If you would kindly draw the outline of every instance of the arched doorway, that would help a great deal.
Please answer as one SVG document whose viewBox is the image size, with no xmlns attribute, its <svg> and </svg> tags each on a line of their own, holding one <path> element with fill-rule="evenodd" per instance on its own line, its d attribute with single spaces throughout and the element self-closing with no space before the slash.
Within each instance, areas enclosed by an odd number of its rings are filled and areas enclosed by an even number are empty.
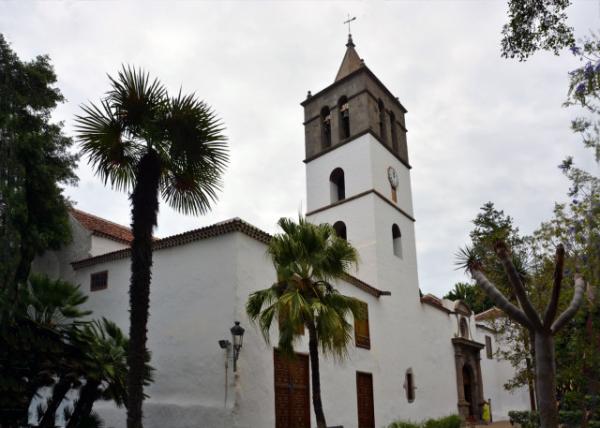
<svg viewBox="0 0 600 428">
<path fill-rule="evenodd" d="M 483 401 L 483 389 L 480 362 L 480 350 L 484 348 L 483 344 L 468 339 L 464 337 L 455 337 L 451 340 L 454 346 L 455 354 L 458 401 L 457 405 L 460 416 L 465 421 L 477 422 L 481 421 Z"/>
</svg>

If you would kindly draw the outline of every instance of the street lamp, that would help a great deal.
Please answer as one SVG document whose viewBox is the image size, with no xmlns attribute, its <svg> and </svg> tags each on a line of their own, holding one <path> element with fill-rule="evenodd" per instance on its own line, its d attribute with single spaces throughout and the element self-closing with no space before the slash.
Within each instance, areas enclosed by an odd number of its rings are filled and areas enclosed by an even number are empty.
<svg viewBox="0 0 600 428">
<path fill-rule="evenodd" d="M 244 328 L 240 326 L 240 321 L 235 321 L 234 326 L 230 330 L 232 335 L 233 347 L 233 371 L 236 372 L 237 370 L 237 360 L 239 356 L 239 353 L 242 347 L 243 341 L 243 337 L 245 330 Z"/>
</svg>

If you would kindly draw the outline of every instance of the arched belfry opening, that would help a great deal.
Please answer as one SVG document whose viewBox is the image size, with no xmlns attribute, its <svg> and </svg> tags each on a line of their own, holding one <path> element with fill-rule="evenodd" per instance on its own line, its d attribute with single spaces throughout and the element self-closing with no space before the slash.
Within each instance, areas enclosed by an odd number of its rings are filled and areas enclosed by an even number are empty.
<svg viewBox="0 0 600 428">
<path fill-rule="evenodd" d="M 335 231 L 337 236 L 342 239 L 347 240 L 347 231 L 345 223 L 342 221 L 338 221 L 333 224 L 333 227 Z"/>
<path fill-rule="evenodd" d="M 322 148 L 327 148 L 331 146 L 331 113 L 329 107 L 326 106 L 321 109 L 320 119 L 321 121 L 321 138 Z"/>
<path fill-rule="evenodd" d="M 343 169 L 338 167 L 334 169 L 330 175 L 330 186 L 331 204 L 345 199 L 345 178 Z"/>
<path fill-rule="evenodd" d="M 387 140 L 386 117 L 386 111 L 385 106 L 382 100 L 380 99 L 378 100 L 379 122 L 379 132 L 380 138 L 382 142 L 386 142 Z"/>
<path fill-rule="evenodd" d="M 338 102 L 339 118 L 339 128 L 340 140 L 346 139 L 350 137 L 350 114 L 348 100 L 346 96 L 342 96 Z"/>
<path fill-rule="evenodd" d="M 398 135 L 395 115 L 391 110 L 389 113 L 390 126 L 391 134 L 392 149 L 395 154 L 398 154 Z"/>
<path fill-rule="evenodd" d="M 393 224 L 392 227 L 393 252 L 396 257 L 402 258 L 402 245 L 401 232 L 399 226 L 396 224 Z"/>
</svg>

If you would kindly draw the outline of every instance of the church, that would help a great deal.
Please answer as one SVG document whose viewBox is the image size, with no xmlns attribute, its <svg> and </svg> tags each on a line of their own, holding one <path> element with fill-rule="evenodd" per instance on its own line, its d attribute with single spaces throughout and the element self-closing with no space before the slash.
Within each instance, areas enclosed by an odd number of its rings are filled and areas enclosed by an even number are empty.
<svg viewBox="0 0 600 428">
<path fill-rule="evenodd" d="M 321 387 L 325 415 L 330 426 L 349 428 L 384 427 L 396 420 L 419 420 L 459 413 L 465 420 L 480 421 L 484 400 L 490 400 L 493 420 L 506 419 L 508 411 L 529 408 L 528 390 L 506 391 L 503 386 L 514 374 L 509 362 L 498 359 L 497 350 L 504 345 L 488 321 L 499 314 L 494 310 L 475 315 L 465 303 L 445 300 L 419 292 L 406 122 L 406 109 L 359 57 L 351 36 L 334 82 L 303 100 L 307 204 L 305 217 L 313 223 L 331 223 L 339 235 L 358 249 L 360 261 L 357 271 L 335 284 L 340 292 L 361 299 L 367 309 L 368 319 L 355 322 L 355 335 L 347 359 L 341 362 L 321 356 Z M 275 283 L 275 270 L 265 252 L 271 235 L 238 218 L 155 240 L 148 346 L 156 372 L 154 383 L 145 390 L 149 396 L 144 405 L 146 428 L 234 427 L 239 428 L 308 428 L 316 425 L 312 409 L 307 336 L 300 341 L 295 359 L 285 359 L 277 353 L 277 326 L 273 326 L 271 344 L 266 344 L 257 327 L 249 322 L 244 308 L 250 293 Z M 105 219 L 74 209 L 71 213 L 73 242 L 59 251 L 46 253 L 35 261 L 34 269 L 79 285 L 90 296 L 86 304 L 95 318 L 108 317 L 128 332 L 131 230 Z M 97 402 L 94 408 L 110 427 L 125 428 L 125 411 L 107 402 Z M 236 322 L 245 329 L 240 350 L 232 349 L 230 328 Z"/>
</svg>

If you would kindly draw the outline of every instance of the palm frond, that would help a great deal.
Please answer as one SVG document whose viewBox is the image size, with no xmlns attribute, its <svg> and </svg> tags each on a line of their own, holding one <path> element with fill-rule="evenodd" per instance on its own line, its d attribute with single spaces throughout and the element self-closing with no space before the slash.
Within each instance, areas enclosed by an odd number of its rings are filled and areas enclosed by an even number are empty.
<svg viewBox="0 0 600 428">
<path fill-rule="evenodd" d="M 91 103 L 81 107 L 85 115 L 76 115 L 76 130 L 81 146 L 81 152 L 89 157 L 89 162 L 105 184 L 109 182 L 115 188 L 119 190 L 127 190 L 132 187 L 135 175 L 135 169 L 141 153 L 139 147 L 131 140 L 126 138 L 126 129 L 113 108 L 107 100 L 102 100 L 99 106 Z"/>
</svg>

